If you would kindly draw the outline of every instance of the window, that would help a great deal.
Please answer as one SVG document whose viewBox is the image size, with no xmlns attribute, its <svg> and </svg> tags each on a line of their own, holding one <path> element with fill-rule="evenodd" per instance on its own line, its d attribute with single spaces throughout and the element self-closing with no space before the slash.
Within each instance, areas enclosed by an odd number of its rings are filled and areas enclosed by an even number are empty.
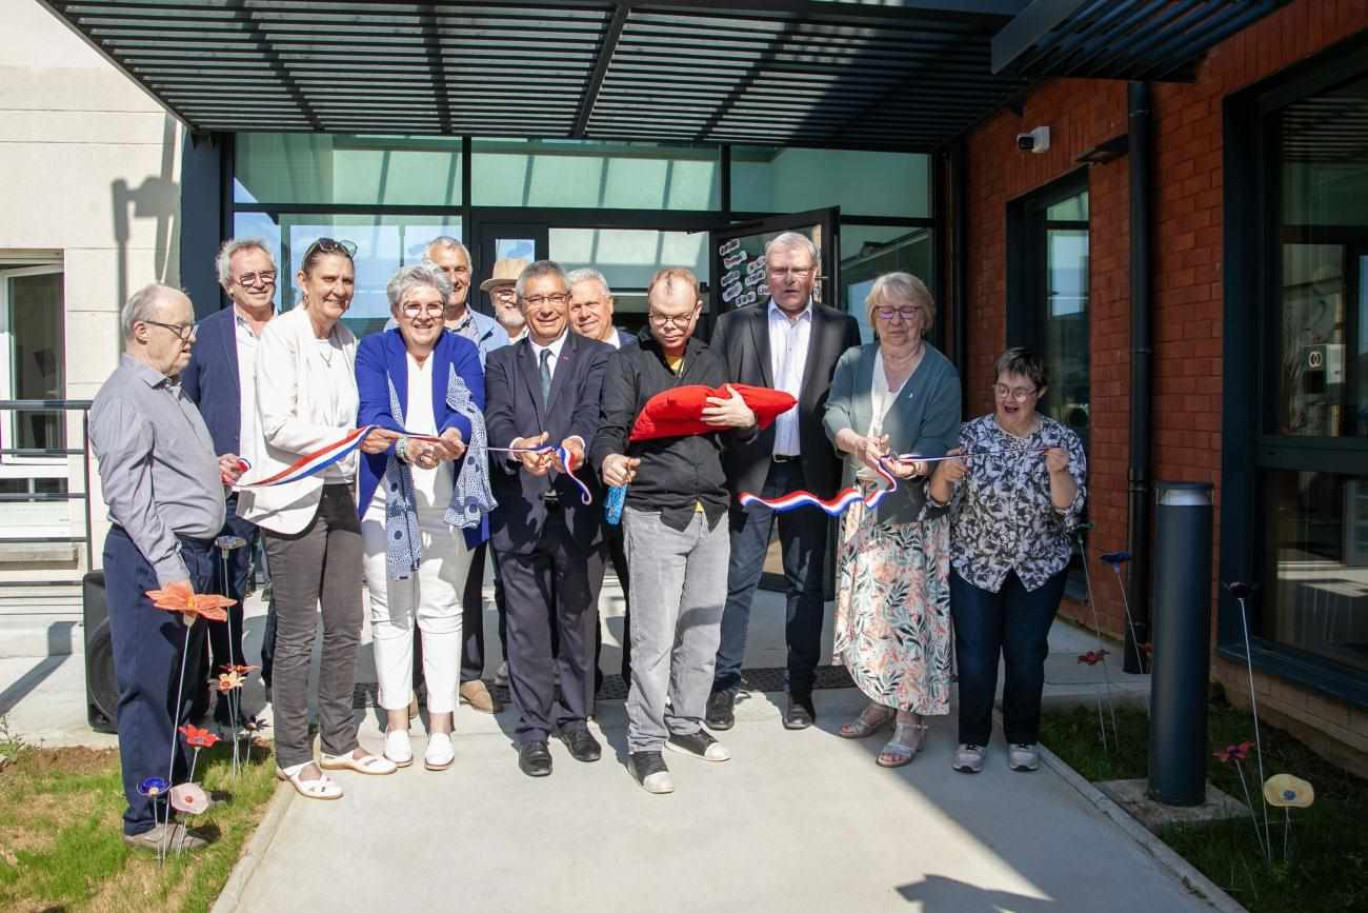
<svg viewBox="0 0 1368 913">
<path fill-rule="evenodd" d="M 599 270 L 608 282 L 614 299 L 614 324 L 633 332 L 644 327 L 647 309 L 646 294 L 650 280 L 658 270 L 667 266 L 682 266 L 691 269 L 704 284 L 709 280 L 709 263 L 706 233 L 629 229 L 587 229 L 550 227 L 549 232 L 549 258 L 561 264 L 568 272 L 580 268 L 589 267 Z"/>
<path fill-rule="evenodd" d="M 0 399 L 51 400 L 65 397 L 63 276 L 60 266 L 34 266 L 26 268 L 0 269 Z M 5 412 L 4 448 L 30 450 L 63 449 L 66 438 L 63 413 L 58 412 Z M 41 454 L 7 455 L 6 462 L 21 462 Z"/>
<path fill-rule="evenodd" d="M 876 278 L 885 273 L 899 271 L 912 273 L 933 289 L 933 230 L 927 227 L 875 226 L 842 223 L 840 239 L 841 253 L 840 275 L 842 284 L 840 307 L 855 317 L 860 326 L 862 340 L 867 343 L 873 341 L 873 328 L 867 323 L 865 302 Z M 939 316 L 931 334 L 933 343 L 940 338 L 939 330 L 942 323 Z"/>
<path fill-rule="evenodd" d="M 459 206 L 462 202 L 462 139 L 445 137 L 360 136 L 341 134 L 276 134 L 244 133 L 235 135 L 234 203 L 244 205 L 264 204 Z"/>
<path fill-rule="evenodd" d="M 931 216 L 929 156 L 917 154 L 820 149 L 747 146 L 733 146 L 731 152 L 731 211 L 739 213 L 792 213 L 839 205 L 843 216 L 877 216 L 923 218 Z"/>
</svg>

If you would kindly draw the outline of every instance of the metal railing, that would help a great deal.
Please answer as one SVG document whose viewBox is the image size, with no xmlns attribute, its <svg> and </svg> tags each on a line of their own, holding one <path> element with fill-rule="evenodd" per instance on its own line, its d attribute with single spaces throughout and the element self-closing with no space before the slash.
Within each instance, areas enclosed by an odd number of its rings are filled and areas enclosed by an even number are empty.
<svg viewBox="0 0 1368 913">
<path fill-rule="evenodd" d="M 66 536 L 34 535 L 0 536 L 0 544 L 67 544 L 84 546 L 84 570 L 93 567 L 92 507 L 91 500 L 91 461 L 89 445 L 89 412 L 91 400 L 0 400 L 0 418 L 9 413 L 31 413 L 54 412 L 61 414 L 64 424 L 68 412 L 81 412 L 81 446 L 54 448 L 9 447 L 0 439 L 0 465 L 14 465 L 11 460 L 81 457 L 82 491 L 70 491 L 74 475 L 69 464 L 64 472 L 18 477 L 23 478 L 60 478 L 66 481 L 68 490 L 63 492 L 0 492 L 0 504 L 83 501 L 83 534 Z M 37 587 L 80 586 L 79 578 L 74 580 L 64 579 L 26 579 L 0 580 L 0 587 Z M 11 425 L 7 422 L 0 422 L 0 428 L 8 429 Z"/>
</svg>

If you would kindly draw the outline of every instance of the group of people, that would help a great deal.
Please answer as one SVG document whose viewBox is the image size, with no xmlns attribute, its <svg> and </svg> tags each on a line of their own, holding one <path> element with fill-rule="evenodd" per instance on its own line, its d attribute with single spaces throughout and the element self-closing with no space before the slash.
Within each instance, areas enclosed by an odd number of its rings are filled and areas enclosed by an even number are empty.
<svg viewBox="0 0 1368 913">
<path fill-rule="evenodd" d="M 458 701 L 489 713 L 502 709 L 486 683 L 482 589 L 489 550 L 502 640 L 521 771 L 536 778 L 553 773 L 553 737 L 579 762 L 598 761 L 602 749 L 588 726 L 599 684 L 599 594 L 608 560 L 629 597 L 624 648 L 630 772 L 649 793 L 673 791 L 665 749 L 720 763 L 730 754 L 714 734 L 733 727 L 751 608 L 776 520 L 786 582 L 787 730 L 811 727 L 824 614 L 824 575 L 831 518 L 823 509 L 740 505 L 742 492 L 769 500 L 803 490 L 825 500 L 850 487 L 862 494 L 839 518 L 835 654 L 870 702 L 839 734 L 856 739 L 893 727 L 877 762 L 890 767 L 909 763 L 923 744 L 927 716 L 948 714 L 954 649 L 960 697 L 956 770 L 981 771 L 991 729 L 999 653 L 1006 657 L 1005 730 L 1013 769 L 1033 770 L 1047 632 L 1059 604 L 1085 495 L 1085 456 L 1076 435 L 1035 411 L 1048 383 L 1039 357 L 1011 349 L 995 365 L 995 412 L 962 425 L 959 374 L 925 338 L 936 310 L 925 284 L 905 272 L 880 276 L 864 304 L 877 339 L 862 346 L 854 317 L 814 301 L 819 256 L 807 236 L 785 232 L 765 246 L 769 302 L 721 314 L 707 343 L 695 335 L 703 308 L 697 276 L 685 268 L 663 268 L 649 284 L 647 326 L 635 336 L 614 327 L 612 290 L 599 272 L 500 260 L 486 284 L 497 320 L 470 307 L 471 258 L 459 241 L 441 237 L 387 283 L 391 323 L 359 343 L 341 320 L 352 302 L 355 270 L 349 244 L 323 238 L 308 247 L 296 277 L 299 305 L 276 315 L 277 266 L 263 242 L 235 239 L 222 246 L 217 275 L 233 305 L 196 324 L 186 295 L 161 285 L 135 292 L 120 314 L 127 353 L 92 405 L 91 435 L 112 523 L 104 557 L 117 674 L 127 842 L 156 847 L 165 828 L 137 784 L 166 766 L 165 747 L 190 705 L 173 706 L 182 649 L 203 648 L 145 594 L 171 585 L 243 598 L 250 548 L 231 549 L 227 576 L 216 572 L 215 540 L 263 541 L 274 591 L 261 660 L 271 696 L 278 773 L 306 798 L 339 799 L 344 791 L 331 770 L 386 775 L 415 761 L 409 731 L 420 682 L 429 714 L 423 765 L 434 771 L 453 765 L 452 720 Z M 633 423 L 654 395 L 691 384 L 711 387 L 699 434 L 634 441 Z M 352 703 L 365 583 L 368 596 L 385 747 L 376 755 L 359 745 Z M 797 404 L 763 428 L 737 385 L 784 390 Z M 241 662 L 241 605 L 209 637 L 214 665 Z M 310 660 L 321 614 L 322 640 L 317 703 L 321 752 L 315 761 L 308 719 Z M 620 521 L 604 509 L 609 487 L 626 487 Z M 359 453 L 335 457 L 360 428 Z"/>
</svg>

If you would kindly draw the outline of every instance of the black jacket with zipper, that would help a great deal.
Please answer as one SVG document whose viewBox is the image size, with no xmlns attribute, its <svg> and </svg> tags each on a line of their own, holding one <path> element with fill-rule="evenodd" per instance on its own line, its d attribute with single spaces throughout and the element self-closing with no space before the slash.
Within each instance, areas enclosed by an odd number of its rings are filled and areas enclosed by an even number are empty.
<svg viewBox="0 0 1368 913">
<path fill-rule="evenodd" d="M 640 345 L 620 349 L 609 358 L 604 378 L 602 416 L 592 449 L 592 463 L 601 467 L 605 457 L 614 453 L 642 459 L 627 493 L 626 505 L 634 509 L 661 513 L 663 523 L 679 531 L 687 527 L 701 502 L 710 527 L 728 510 L 729 494 L 722 456 L 723 448 L 734 442 L 751 440 L 757 432 L 755 428 L 628 443 L 632 426 L 650 398 L 670 388 L 692 385 L 720 387 L 730 381 L 724 362 L 701 341 L 691 337 L 686 345 L 681 373 L 677 376 L 666 364 L 660 344 L 645 330 L 639 338 Z"/>
</svg>

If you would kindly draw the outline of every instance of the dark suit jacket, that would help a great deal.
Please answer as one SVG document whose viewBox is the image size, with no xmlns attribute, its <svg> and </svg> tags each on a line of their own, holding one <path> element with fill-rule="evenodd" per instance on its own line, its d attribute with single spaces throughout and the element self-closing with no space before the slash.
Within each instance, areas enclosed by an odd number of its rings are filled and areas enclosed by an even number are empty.
<svg viewBox="0 0 1368 913">
<path fill-rule="evenodd" d="M 241 454 L 241 402 L 234 308 L 230 306 L 207 317 L 198 324 L 190 361 L 179 376 L 185 396 L 197 405 L 208 428 L 217 454 Z"/>
<path fill-rule="evenodd" d="M 631 346 L 639 344 L 636 336 L 620 328 L 615 328 L 619 341 L 621 347 Z"/>
<path fill-rule="evenodd" d="M 549 403 L 543 402 L 538 369 L 529 337 L 489 353 L 486 364 L 486 423 L 490 447 L 507 447 L 513 439 L 548 432 L 547 443 L 554 446 L 576 434 L 585 441 L 585 454 L 590 454 L 600 421 L 600 402 L 606 362 L 614 350 L 606 344 L 568 332 L 553 376 Z M 576 468 L 576 475 L 594 491 L 594 504 L 583 507 L 578 487 L 557 472 L 540 478 L 525 472 L 505 454 L 490 454 L 492 488 L 499 507 L 491 516 L 490 535 L 495 550 L 524 554 L 532 551 L 541 537 L 548 509 L 542 496 L 554 489 L 570 532 L 577 543 L 589 548 L 601 542 L 602 485 L 592 464 Z"/>
<path fill-rule="evenodd" d="M 806 488 L 823 498 L 834 496 L 840 481 L 841 461 L 822 427 L 826 401 L 837 362 L 846 350 L 861 343 L 856 319 L 830 307 L 814 304 L 807 357 L 799 402 L 799 437 Z M 742 308 L 722 315 L 716 323 L 711 348 L 723 356 L 732 382 L 774 388 L 768 325 L 768 301 L 763 305 Z M 774 451 L 775 432 L 773 424 L 750 442 L 726 450 L 726 467 L 733 494 L 762 491 Z"/>
</svg>

